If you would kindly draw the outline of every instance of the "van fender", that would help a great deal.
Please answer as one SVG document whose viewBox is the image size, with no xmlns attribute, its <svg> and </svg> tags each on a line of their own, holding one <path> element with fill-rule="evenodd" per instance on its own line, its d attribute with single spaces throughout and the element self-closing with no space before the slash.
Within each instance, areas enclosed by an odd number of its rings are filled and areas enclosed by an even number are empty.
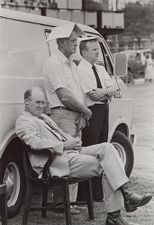
<svg viewBox="0 0 154 225">
<path fill-rule="evenodd" d="M 115 131 L 120 131 L 124 134 L 129 138 L 130 133 L 128 124 L 127 120 L 123 117 L 120 117 L 120 118 L 116 120 L 112 127 L 110 128 L 108 138 L 108 142 L 112 142 L 111 141 L 114 135 Z"/>
<path fill-rule="evenodd" d="M 14 129 L 10 131 L 4 138 L 0 145 L 0 157 L 1 159 L 3 155 L 5 151 L 5 150 L 9 144 L 13 139 L 17 137 L 15 130 L 16 129 Z"/>
<path fill-rule="evenodd" d="M 22 164 L 21 155 L 22 157 L 22 151 L 18 151 L 21 145 L 21 144 L 15 133 L 15 130 L 13 130 L 8 133 L 4 139 L 2 145 L 1 143 L 1 148 L 0 169 L 0 183 L 6 182 L 7 200 L 7 210 L 8 218 L 12 218 L 12 217 L 16 216 L 20 209 L 22 203 L 25 190 L 25 179 L 24 172 Z"/>
<path fill-rule="evenodd" d="M 117 120 L 111 130 L 109 140 L 114 146 L 119 155 L 119 156 L 121 159 L 127 175 L 129 177 L 132 171 L 134 163 L 134 153 L 131 141 L 129 138 L 129 129 L 127 121 L 125 118 L 119 118 L 121 119 Z"/>
</svg>

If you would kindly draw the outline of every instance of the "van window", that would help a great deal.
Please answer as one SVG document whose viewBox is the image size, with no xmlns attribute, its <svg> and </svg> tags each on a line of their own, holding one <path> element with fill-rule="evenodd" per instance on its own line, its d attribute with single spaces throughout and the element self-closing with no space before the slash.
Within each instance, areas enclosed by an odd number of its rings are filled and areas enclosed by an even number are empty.
<svg viewBox="0 0 154 225">
<path fill-rule="evenodd" d="M 41 26 L 32 23 L 28 23 L 20 21 L 9 20 L 1 19 L 2 26 L 1 35 L 3 43 L 5 41 L 4 47 L 2 49 L 2 43 L 0 44 L 0 48 L 1 54 L 3 51 L 3 63 L 1 63 L 0 70 L 1 74 L 11 76 L 19 76 L 42 77 L 42 68 L 48 56 L 48 52 L 42 28 Z"/>
<path fill-rule="evenodd" d="M 51 56 L 54 51 L 58 48 L 56 40 L 52 40 L 52 41 L 47 42 L 48 48 L 48 52 L 50 56 Z M 46 41 L 48 37 L 51 32 L 51 30 L 49 29 L 45 29 L 44 31 L 46 39 Z"/>
<path fill-rule="evenodd" d="M 100 43 L 101 49 L 101 53 L 102 51 L 104 61 L 104 65 L 109 75 L 113 75 L 113 67 L 110 59 L 106 49 L 104 45 L 102 44 L 104 43 Z"/>
</svg>

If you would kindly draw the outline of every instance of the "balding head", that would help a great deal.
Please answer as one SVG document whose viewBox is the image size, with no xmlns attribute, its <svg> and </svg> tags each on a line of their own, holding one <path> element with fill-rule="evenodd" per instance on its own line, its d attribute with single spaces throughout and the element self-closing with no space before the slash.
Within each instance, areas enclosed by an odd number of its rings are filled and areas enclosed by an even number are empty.
<svg viewBox="0 0 154 225">
<path fill-rule="evenodd" d="M 33 116 L 37 116 L 37 117 L 41 115 L 43 113 L 45 105 L 45 99 L 44 94 L 41 88 L 37 86 L 26 90 L 24 94 L 25 110 L 26 111 L 27 111 L 33 115 Z"/>
</svg>

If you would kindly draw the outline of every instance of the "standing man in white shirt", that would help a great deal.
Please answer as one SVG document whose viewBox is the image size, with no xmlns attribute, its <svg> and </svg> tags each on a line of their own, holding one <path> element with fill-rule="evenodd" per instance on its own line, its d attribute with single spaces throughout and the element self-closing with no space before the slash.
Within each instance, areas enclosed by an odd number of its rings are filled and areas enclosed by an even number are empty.
<svg viewBox="0 0 154 225">
<path fill-rule="evenodd" d="M 99 53 L 99 43 L 95 37 L 89 37 L 81 39 L 79 47 L 80 53 L 82 57 L 83 57 L 78 66 L 82 89 L 85 96 L 86 104 L 91 111 L 92 115 L 89 121 L 89 125 L 84 128 L 82 135 L 83 146 L 87 146 L 104 142 L 107 142 L 108 138 L 109 114 L 109 103 L 112 97 L 115 93 L 115 88 L 111 79 L 104 67 L 99 65 L 95 64 L 98 59 Z M 94 200 L 101 201 L 103 197 L 103 195 L 101 183 L 101 179 L 97 178 L 93 178 L 92 185 L 93 183 L 93 192 Z M 80 201 L 84 195 L 83 189 L 80 185 L 78 198 L 79 197 Z"/>
<path fill-rule="evenodd" d="M 82 91 L 80 85 L 77 66 L 71 60 L 71 55 L 76 52 L 77 42 L 77 37 L 85 33 L 75 24 L 60 26 L 52 29 L 47 41 L 52 41 L 56 39 L 57 45 L 58 46 L 55 53 L 49 57 L 44 67 L 43 74 L 44 72 L 44 85 L 47 97 L 49 103 L 50 113 L 51 118 L 55 121 L 62 130 L 67 133 L 74 137 L 81 137 L 81 131 L 85 126 L 91 116 L 91 111 L 84 104 L 84 100 Z M 72 201 L 76 200 L 77 187 L 72 187 L 73 192 L 70 197 Z"/>
</svg>

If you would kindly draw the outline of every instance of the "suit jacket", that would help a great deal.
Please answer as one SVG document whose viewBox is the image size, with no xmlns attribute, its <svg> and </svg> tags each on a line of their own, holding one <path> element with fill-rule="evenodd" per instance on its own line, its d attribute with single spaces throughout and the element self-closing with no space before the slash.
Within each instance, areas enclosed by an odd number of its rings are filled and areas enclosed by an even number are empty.
<svg viewBox="0 0 154 225">
<path fill-rule="evenodd" d="M 15 125 L 16 131 L 17 136 L 33 149 L 53 148 L 56 152 L 62 153 L 62 155 L 60 156 L 56 156 L 50 168 L 50 172 L 51 176 L 63 176 L 68 175 L 70 174 L 69 167 L 67 160 L 67 159 L 63 150 L 64 146 L 64 144 L 61 139 L 61 135 L 62 135 L 67 139 L 72 137 L 68 134 L 64 133 L 54 122 L 51 118 L 44 114 L 40 115 L 57 131 L 55 133 L 43 120 L 38 118 L 34 116 L 28 112 L 24 111 L 18 118 Z M 30 159 L 33 167 L 35 171 L 39 174 L 41 173 L 42 169 L 42 168 L 47 160 L 47 156 L 45 155 L 38 155 L 30 154 Z"/>
</svg>

